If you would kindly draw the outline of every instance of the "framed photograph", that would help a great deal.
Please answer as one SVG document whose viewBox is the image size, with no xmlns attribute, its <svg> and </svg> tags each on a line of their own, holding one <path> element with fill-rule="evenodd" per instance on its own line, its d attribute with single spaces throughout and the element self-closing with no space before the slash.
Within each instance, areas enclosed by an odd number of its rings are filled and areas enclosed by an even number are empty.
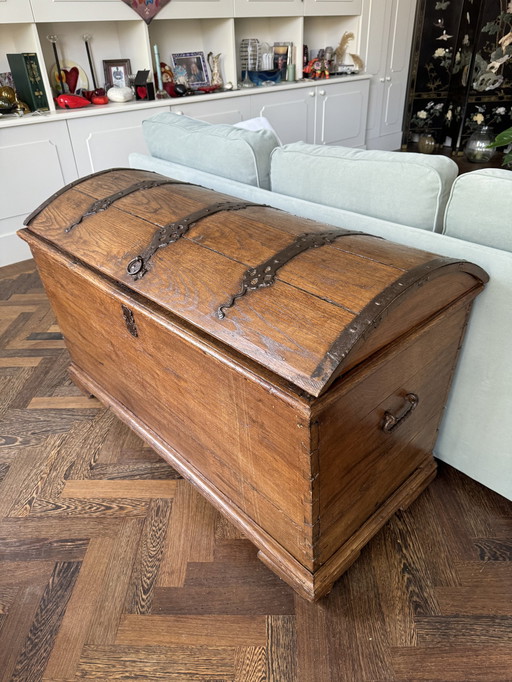
<svg viewBox="0 0 512 682">
<path fill-rule="evenodd" d="M 129 76 L 131 72 L 130 59 L 115 59 L 113 60 L 103 60 L 104 75 L 105 79 L 105 84 L 116 87 L 129 87 Z"/>
<path fill-rule="evenodd" d="M 289 43 L 274 43 L 273 49 L 274 61 L 274 69 L 280 71 L 286 71 L 288 61 L 290 45 Z"/>
<path fill-rule="evenodd" d="M 176 53 L 172 54 L 172 63 L 174 75 L 176 82 L 185 82 L 192 88 L 196 88 L 209 85 L 209 80 L 205 57 L 203 52 L 188 52 L 186 53 Z"/>
</svg>

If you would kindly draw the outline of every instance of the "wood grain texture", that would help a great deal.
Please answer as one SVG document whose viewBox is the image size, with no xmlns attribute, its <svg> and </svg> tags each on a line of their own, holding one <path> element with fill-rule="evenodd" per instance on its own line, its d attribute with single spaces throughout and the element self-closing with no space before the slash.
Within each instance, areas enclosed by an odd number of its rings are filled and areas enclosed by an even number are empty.
<svg viewBox="0 0 512 682">
<path fill-rule="evenodd" d="M 471 303 L 488 278 L 478 265 L 400 248 L 393 262 L 394 245 L 365 234 L 326 230 L 326 226 L 262 206 L 227 203 L 238 210 L 218 210 L 225 198 L 196 186 L 160 182 L 159 186 L 122 196 L 134 179 L 148 174 L 115 170 L 74 185 L 49 201 L 20 234 L 30 245 L 73 362 L 70 375 L 86 395 L 80 400 L 71 394 L 31 397 L 26 409 L 96 409 L 99 398 L 161 454 L 259 546 L 261 559 L 304 597 L 314 600 L 324 596 L 357 556 L 365 540 L 375 534 L 399 505 L 408 505 L 431 478 L 433 446 Z M 94 513 L 147 518 L 148 506 L 126 496 L 111 495 L 104 502 L 99 489 L 94 495 L 39 495 L 32 512 L 46 516 Z M 170 532 L 171 549 L 155 516 L 156 552 L 180 558 L 167 575 L 146 566 L 148 585 L 132 599 L 130 610 L 146 614 L 154 586 L 183 588 L 185 566 L 194 559 Z M 20 348 L 61 343 L 61 338 L 50 322 L 47 332 L 35 330 L 15 342 Z M 181 524 L 184 538 L 189 538 L 179 510 L 190 514 L 178 484 L 174 504 L 165 506 L 171 524 Z M 105 186 L 118 183 L 122 197 L 98 211 L 91 197 L 105 199 Z M 132 271 L 125 261 L 133 256 L 141 268 Z M 239 295 L 236 281 L 245 282 Z"/>
<path fill-rule="evenodd" d="M 415 325 L 441 309 L 471 287 L 480 287 L 488 278 L 481 268 L 401 247 L 393 261 L 394 244 L 368 235 L 352 235 L 347 245 L 340 229 L 335 243 L 312 249 L 285 264 L 277 273 L 275 284 L 260 291 L 252 291 L 242 297 L 221 321 L 215 310 L 238 292 L 245 271 L 271 259 L 299 235 L 332 232 L 332 227 L 264 206 L 251 206 L 240 211 L 213 213 L 191 225 L 185 235 L 169 244 L 160 242 L 151 259 L 147 276 L 134 280 L 126 271 L 127 263 L 145 249 L 160 228 L 203 208 L 234 199 L 196 186 L 167 184 L 132 194 L 87 217 L 70 231 L 66 231 L 90 206 L 90 197 L 104 198 L 107 184 L 119 184 L 118 190 L 131 185 L 135 178 L 146 180 L 146 171 L 116 171 L 92 178 L 60 195 L 34 219 L 20 235 L 32 244 L 35 234 L 43 237 L 73 258 L 77 258 L 178 316 L 318 397 L 345 356 L 333 360 L 332 348 L 345 328 L 362 325 L 358 338 L 368 323 L 377 328 L 383 315 L 392 318 L 387 325 Z M 386 304 L 376 303 L 378 297 L 399 280 L 402 288 Z M 373 332 L 373 346 L 382 347 L 390 338 Z M 404 312 L 390 317 L 390 311 L 400 307 L 407 298 Z M 314 324 L 304 324 L 305 310 L 314 315 Z M 416 276 L 409 278 L 406 263 Z M 365 312 L 362 322 L 358 314 Z M 323 372 L 314 371 L 324 365 Z"/>
<path fill-rule="evenodd" d="M 177 505 L 178 490 L 190 486 L 127 428 L 105 409 L 28 409 L 31 398 L 64 394 L 80 396 L 63 371 L 70 359 L 65 350 L 19 349 L 20 356 L 46 361 L 44 391 L 32 378 L 41 363 L 13 365 L 1 416 L 0 477 L 0 681 L 36 682 L 110 682 L 114 679 L 175 682 L 420 682 L 509 682 L 512 657 L 510 613 L 512 570 L 509 550 L 512 504 L 444 464 L 438 476 L 415 502 L 392 518 L 362 549 L 360 559 L 343 575 L 326 598 L 315 604 L 305 602 L 256 559 L 257 549 L 206 502 L 199 507 L 182 497 L 174 527 L 170 521 L 165 539 L 158 528 L 169 504 L 171 520 Z M 0 295 L 38 296 L 34 308 L 48 306 L 30 262 L 0 270 Z M 174 575 L 172 547 L 181 545 L 191 558 L 179 568 L 181 586 L 160 585 L 159 576 Z M 149 613 L 130 613 L 131 595 L 144 593 L 150 587 Z M 73 499 L 77 513 L 40 513 L 51 499 L 55 505 Z M 56 322 L 40 312 L 26 333 L 48 332 Z M 137 502 L 138 515 L 112 514 L 115 505 L 126 498 Z M 178 534 L 186 527 L 193 548 L 168 534 Z M 14 358 L 17 349 L 0 346 L 0 358 Z M 20 313 L 15 333 L 21 337 L 27 313 Z M 80 567 L 72 586 L 67 566 Z M 89 508 L 91 499 L 103 501 L 104 507 Z M 97 483 L 102 493 L 95 499 L 92 486 Z M 134 485 L 140 480 L 140 499 Z M 67 489 L 73 497 L 61 497 Z"/>
</svg>

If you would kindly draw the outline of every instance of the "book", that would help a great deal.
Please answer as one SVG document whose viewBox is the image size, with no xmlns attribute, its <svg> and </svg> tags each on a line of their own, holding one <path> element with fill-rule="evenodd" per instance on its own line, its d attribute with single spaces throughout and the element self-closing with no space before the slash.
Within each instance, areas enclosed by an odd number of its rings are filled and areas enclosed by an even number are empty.
<svg viewBox="0 0 512 682">
<path fill-rule="evenodd" d="M 19 99 L 27 104 L 31 111 L 40 110 L 46 111 L 49 110 L 48 101 L 41 75 L 38 59 L 36 53 L 18 53 L 16 54 L 7 54 L 8 63 L 11 71 L 15 89 Z"/>
</svg>

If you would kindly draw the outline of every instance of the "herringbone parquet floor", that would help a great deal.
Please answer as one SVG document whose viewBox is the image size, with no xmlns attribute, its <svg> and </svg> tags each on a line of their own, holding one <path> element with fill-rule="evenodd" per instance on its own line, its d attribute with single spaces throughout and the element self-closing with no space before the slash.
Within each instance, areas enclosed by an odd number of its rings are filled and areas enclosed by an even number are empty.
<svg viewBox="0 0 512 682">
<path fill-rule="evenodd" d="M 189 682 L 502 682 L 512 680 L 512 504 L 444 465 L 437 479 L 408 511 L 399 513 L 373 540 L 327 598 L 316 605 L 305 603 L 256 559 L 256 550 L 181 478 L 93 398 L 84 397 L 67 379 L 68 354 L 31 261 L 0 269 L 0 682 L 144 681 Z"/>
</svg>

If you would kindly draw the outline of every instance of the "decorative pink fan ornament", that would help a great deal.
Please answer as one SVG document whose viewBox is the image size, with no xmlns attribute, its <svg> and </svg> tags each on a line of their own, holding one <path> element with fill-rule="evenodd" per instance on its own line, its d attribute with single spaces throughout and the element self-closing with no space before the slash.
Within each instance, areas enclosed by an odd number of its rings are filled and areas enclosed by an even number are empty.
<svg viewBox="0 0 512 682">
<path fill-rule="evenodd" d="M 130 7 L 149 25 L 152 20 L 164 6 L 168 4 L 171 0 L 122 0 Z"/>
</svg>

